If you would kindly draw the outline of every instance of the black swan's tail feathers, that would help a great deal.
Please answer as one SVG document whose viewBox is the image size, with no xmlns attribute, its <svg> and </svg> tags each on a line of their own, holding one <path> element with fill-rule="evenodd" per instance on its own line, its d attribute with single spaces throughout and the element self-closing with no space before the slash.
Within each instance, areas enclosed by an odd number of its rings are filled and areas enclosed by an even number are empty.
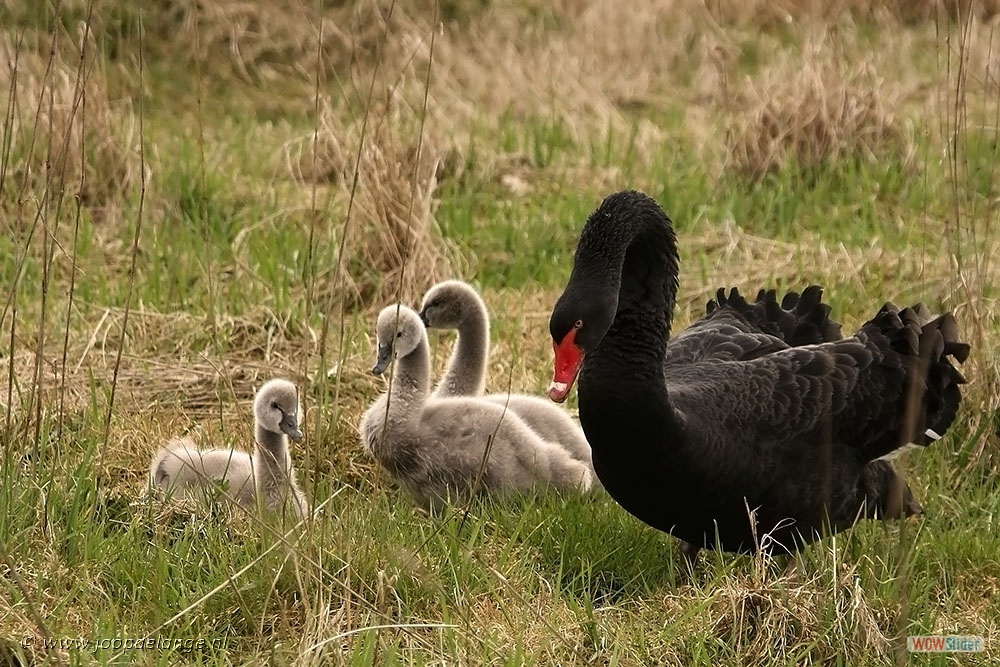
<svg viewBox="0 0 1000 667">
<path fill-rule="evenodd" d="M 957 323 L 950 312 L 933 318 L 923 303 L 901 309 L 888 302 L 872 320 L 860 329 L 881 340 L 884 348 L 883 366 L 902 369 L 905 377 L 897 441 L 891 451 L 867 452 L 873 458 L 892 458 L 910 444 L 927 446 L 945 434 L 955 419 L 961 400 L 960 385 L 966 381 L 952 361 L 961 363 L 967 359 L 971 349 L 969 344 L 960 341 Z"/>
<path fill-rule="evenodd" d="M 842 338 L 841 325 L 830 318 L 831 306 L 821 302 L 823 291 L 820 286 L 810 285 L 801 294 L 789 291 L 778 303 L 776 290 L 760 290 L 754 302 L 748 302 L 734 286 L 727 295 L 724 289 L 719 289 L 715 298 L 706 304 L 706 316 L 725 308 L 737 313 L 749 324 L 759 331 L 777 337 L 792 347 L 833 341 Z"/>
<path fill-rule="evenodd" d="M 961 399 L 960 385 L 966 382 L 965 377 L 953 366 L 949 357 L 961 363 L 966 361 L 971 350 L 971 345 L 960 341 L 957 323 L 952 313 L 946 313 L 924 324 L 920 338 L 920 357 L 922 362 L 928 365 L 926 386 L 927 386 L 926 400 L 927 408 L 926 432 L 921 433 L 924 441 L 917 444 L 929 444 L 945 433 L 955 419 Z"/>
<path fill-rule="evenodd" d="M 823 291 L 820 286 L 813 285 L 806 288 L 800 296 L 793 292 L 786 294 L 782 301 L 781 308 L 789 311 L 793 311 L 795 315 L 795 328 L 787 342 L 793 346 L 816 344 L 842 339 L 841 324 L 830 318 L 831 306 L 821 302 Z"/>
</svg>

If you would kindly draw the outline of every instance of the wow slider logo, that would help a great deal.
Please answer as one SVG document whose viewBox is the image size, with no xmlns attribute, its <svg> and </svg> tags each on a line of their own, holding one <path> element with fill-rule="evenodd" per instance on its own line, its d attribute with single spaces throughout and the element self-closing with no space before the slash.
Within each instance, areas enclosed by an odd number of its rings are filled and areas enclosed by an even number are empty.
<svg viewBox="0 0 1000 667">
<path fill-rule="evenodd" d="M 981 652 L 985 650 L 985 638 L 977 636 L 941 635 L 935 636 L 909 636 L 907 640 L 907 648 L 909 652 L 926 653 L 972 652 Z"/>
</svg>

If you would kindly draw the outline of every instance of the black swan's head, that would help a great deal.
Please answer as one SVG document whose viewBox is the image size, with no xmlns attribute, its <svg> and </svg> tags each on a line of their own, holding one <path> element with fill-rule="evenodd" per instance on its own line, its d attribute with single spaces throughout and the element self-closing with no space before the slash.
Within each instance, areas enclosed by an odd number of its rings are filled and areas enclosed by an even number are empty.
<svg viewBox="0 0 1000 667">
<path fill-rule="evenodd" d="M 283 433 L 295 441 L 301 440 L 303 436 L 300 426 L 299 417 L 301 413 L 296 385 L 286 380 L 276 379 L 270 381 L 261 387 L 255 398 L 254 405 L 255 417 L 258 424 L 268 431 L 279 434 Z"/>
<path fill-rule="evenodd" d="M 550 332 L 552 336 L 555 361 L 553 378 L 548 391 L 549 398 L 557 402 L 564 401 L 570 390 L 582 365 L 586 352 L 596 348 L 612 324 L 616 310 L 617 293 L 609 290 L 575 289 L 568 288 L 557 302 L 550 319 Z"/>
<path fill-rule="evenodd" d="M 676 240 L 669 218 L 655 200 L 640 192 L 628 190 L 609 195 L 589 217 L 582 231 L 576 250 L 573 269 L 567 287 L 556 303 L 550 319 L 550 327 L 555 357 L 555 368 L 548 394 L 553 401 L 562 402 L 570 391 L 587 353 L 598 346 L 613 323 L 618 312 L 620 299 L 626 299 L 630 307 L 655 308 L 668 315 L 672 309 L 677 283 L 677 257 Z"/>
</svg>

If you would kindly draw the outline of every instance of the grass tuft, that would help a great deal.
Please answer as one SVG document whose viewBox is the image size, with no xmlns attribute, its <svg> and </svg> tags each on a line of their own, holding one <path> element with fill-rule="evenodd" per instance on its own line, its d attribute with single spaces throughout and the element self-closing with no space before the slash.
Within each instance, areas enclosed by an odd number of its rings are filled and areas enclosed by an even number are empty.
<svg viewBox="0 0 1000 667">
<path fill-rule="evenodd" d="M 0 70 L 0 103 L 7 113 L 3 162 L 6 168 L 0 176 L 3 197 L 0 208 L 21 222 L 30 221 L 46 202 L 58 202 L 66 195 L 74 197 L 98 218 L 119 217 L 122 202 L 132 199 L 139 185 L 138 130 L 130 101 L 112 99 L 93 35 L 84 24 L 75 36 L 58 30 L 43 44 L 35 45 L 23 39 L 24 33 L 0 32 L 0 59 L 9 64 Z"/>
<path fill-rule="evenodd" d="M 812 42 L 801 57 L 789 58 L 764 74 L 762 82 L 748 82 L 737 103 L 746 110 L 735 119 L 729 133 L 729 150 L 732 168 L 752 180 L 759 180 L 783 169 L 810 171 L 853 161 L 873 164 L 887 155 L 897 156 L 898 164 L 905 168 L 912 164 L 914 149 L 901 123 L 893 113 L 896 101 L 888 97 L 884 83 L 867 63 L 838 64 L 828 59 L 828 48 Z"/>
<path fill-rule="evenodd" d="M 376 114 L 370 122 L 370 134 L 362 140 L 357 149 L 356 188 L 350 186 L 355 182 L 343 184 L 354 196 L 351 215 L 357 216 L 357 223 L 345 227 L 351 256 L 343 266 L 344 272 L 340 284 L 351 291 L 345 298 L 353 306 L 371 307 L 399 299 L 409 303 L 418 299 L 427 285 L 451 274 L 452 269 L 446 249 L 438 234 L 434 214 L 438 174 L 444 152 L 430 140 L 412 141 L 396 130 L 397 122 L 388 116 Z"/>
</svg>

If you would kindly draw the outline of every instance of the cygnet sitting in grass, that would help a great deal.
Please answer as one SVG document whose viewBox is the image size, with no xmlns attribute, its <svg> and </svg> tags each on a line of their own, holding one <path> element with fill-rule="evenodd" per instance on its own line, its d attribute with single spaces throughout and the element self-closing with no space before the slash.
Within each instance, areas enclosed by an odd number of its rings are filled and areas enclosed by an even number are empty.
<svg viewBox="0 0 1000 667">
<path fill-rule="evenodd" d="M 485 380 L 490 343 L 489 334 L 489 316 L 484 301 L 471 286 L 461 281 L 449 280 L 435 285 L 425 294 L 419 317 L 428 328 L 457 330 L 458 337 L 446 370 L 433 393 L 435 397 L 458 396 L 483 396 L 485 389 Z M 498 393 L 486 395 L 485 399 L 507 406 L 544 439 L 562 446 L 576 459 L 592 466 L 591 450 L 582 430 L 564 410 L 546 398 L 521 394 Z"/>
<path fill-rule="evenodd" d="M 564 448 L 543 439 L 514 414 L 495 402 L 473 397 L 430 397 L 430 357 L 426 331 L 417 313 L 402 305 L 385 307 L 379 314 L 376 327 L 377 361 L 371 372 L 380 376 L 395 363 L 389 390 L 377 399 L 364 415 L 360 425 L 361 438 L 367 450 L 422 506 L 431 508 L 453 496 L 466 496 L 472 491 L 505 492 L 530 489 L 547 485 L 566 490 L 587 491 L 594 480 L 590 467 L 570 456 Z"/>
<path fill-rule="evenodd" d="M 264 509 L 277 512 L 283 510 L 287 501 L 296 517 L 301 518 L 309 513 L 308 502 L 297 484 L 288 449 L 288 438 L 298 441 L 303 437 L 298 423 L 301 410 L 295 385 L 289 381 L 277 379 L 267 383 L 257 392 L 254 403 L 256 445 L 253 455 L 229 449 L 198 450 L 190 439 L 173 440 L 155 454 L 150 465 L 150 484 L 168 494 L 177 493 L 205 496 L 213 486 L 221 486 L 223 497 L 248 509 L 255 509 L 259 500 Z"/>
</svg>

